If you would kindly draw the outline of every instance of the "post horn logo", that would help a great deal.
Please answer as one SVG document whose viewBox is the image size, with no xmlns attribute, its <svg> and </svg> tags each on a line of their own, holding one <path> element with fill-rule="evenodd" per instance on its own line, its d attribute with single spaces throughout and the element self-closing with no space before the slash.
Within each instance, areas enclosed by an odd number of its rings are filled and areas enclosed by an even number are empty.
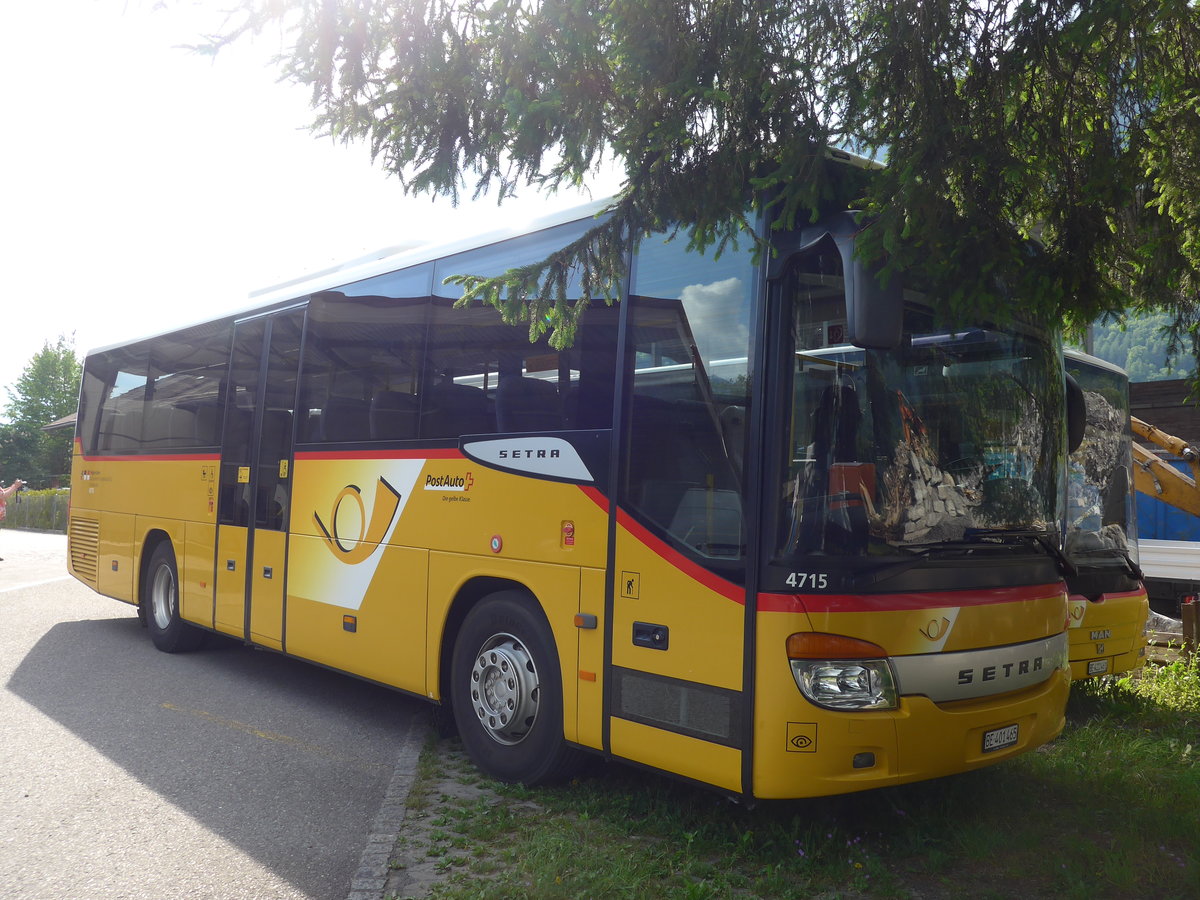
<svg viewBox="0 0 1200 900">
<path fill-rule="evenodd" d="M 950 620 L 943 616 L 940 620 L 936 619 L 932 619 L 925 627 L 919 629 L 920 633 L 926 637 L 929 641 L 936 641 L 943 637 L 948 631 L 951 625 Z"/>
<path fill-rule="evenodd" d="M 356 485 L 347 485 L 338 494 L 334 501 L 329 519 L 330 525 L 326 525 L 317 512 L 313 512 L 313 520 L 328 547 L 339 560 L 348 565 L 355 565 L 367 559 L 386 536 L 399 507 L 401 494 L 381 476 L 377 482 L 372 508 L 369 517 L 364 503 L 361 489 Z M 339 515 L 343 502 L 357 505 L 357 515 L 347 514 L 341 519 L 344 523 L 352 520 L 357 522 L 359 530 L 358 535 L 344 535 L 339 532 Z"/>
</svg>

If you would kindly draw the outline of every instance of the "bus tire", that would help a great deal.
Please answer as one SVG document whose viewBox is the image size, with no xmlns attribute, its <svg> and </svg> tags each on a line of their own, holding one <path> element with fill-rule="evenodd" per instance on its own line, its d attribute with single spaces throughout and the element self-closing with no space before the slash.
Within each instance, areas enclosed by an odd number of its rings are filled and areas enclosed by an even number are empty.
<svg viewBox="0 0 1200 900">
<path fill-rule="evenodd" d="M 531 600 L 519 591 L 505 591 L 486 597 L 467 614 L 455 643 L 451 663 L 451 703 L 459 734 L 467 753 L 482 771 L 501 781 L 531 785 L 565 779 L 577 769 L 583 757 L 564 740 L 561 680 L 556 649 L 548 624 Z"/>
<path fill-rule="evenodd" d="M 176 560 L 171 544 L 166 540 L 156 546 L 151 555 L 142 584 L 140 612 L 156 648 L 167 653 L 185 652 L 198 648 L 203 641 L 206 633 L 181 619 L 179 612 L 179 590 Z"/>
</svg>

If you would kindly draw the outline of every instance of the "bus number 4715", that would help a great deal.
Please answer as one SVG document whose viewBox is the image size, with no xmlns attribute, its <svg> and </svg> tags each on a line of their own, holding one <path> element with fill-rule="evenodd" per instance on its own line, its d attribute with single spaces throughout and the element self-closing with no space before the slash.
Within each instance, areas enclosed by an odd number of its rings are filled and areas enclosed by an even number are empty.
<svg viewBox="0 0 1200 900">
<path fill-rule="evenodd" d="M 797 589 L 826 589 L 828 586 L 828 578 L 826 573 L 792 572 L 787 575 L 785 582 L 789 587 Z"/>
</svg>

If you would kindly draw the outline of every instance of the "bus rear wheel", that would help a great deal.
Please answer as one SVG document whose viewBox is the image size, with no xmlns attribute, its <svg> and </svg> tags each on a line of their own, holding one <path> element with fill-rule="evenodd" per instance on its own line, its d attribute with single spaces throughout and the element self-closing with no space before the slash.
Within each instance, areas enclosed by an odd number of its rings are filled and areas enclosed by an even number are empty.
<svg viewBox="0 0 1200 900">
<path fill-rule="evenodd" d="M 498 593 L 484 599 L 468 613 L 455 643 L 451 666 L 451 705 L 463 746 L 479 768 L 499 780 L 530 785 L 565 779 L 578 768 L 582 758 L 580 753 L 564 741 L 561 681 L 554 642 L 547 623 L 529 598 L 516 591 Z"/>
<path fill-rule="evenodd" d="M 198 648 L 204 639 L 206 633 L 181 619 L 179 612 L 179 593 L 177 568 L 174 552 L 169 542 L 164 541 L 156 546 L 151 555 L 142 584 L 140 613 L 156 648 L 167 653 L 185 652 Z"/>
</svg>

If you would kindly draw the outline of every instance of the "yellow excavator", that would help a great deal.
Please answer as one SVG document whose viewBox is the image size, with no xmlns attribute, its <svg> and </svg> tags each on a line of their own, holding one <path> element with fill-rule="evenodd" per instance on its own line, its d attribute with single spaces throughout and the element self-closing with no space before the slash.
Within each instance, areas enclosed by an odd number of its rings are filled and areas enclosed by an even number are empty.
<svg viewBox="0 0 1200 900">
<path fill-rule="evenodd" d="M 1165 450 L 1174 456 L 1185 461 L 1192 473 L 1190 477 L 1162 460 L 1136 441 L 1133 445 L 1134 480 L 1137 491 L 1193 515 L 1200 516 L 1200 490 L 1196 489 L 1200 477 L 1200 451 L 1178 438 L 1170 435 L 1136 417 L 1130 416 L 1131 428 L 1135 435 Z"/>
<path fill-rule="evenodd" d="M 1136 417 L 1130 416 L 1131 429 L 1137 437 L 1166 451 L 1174 457 L 1183 461 L 1191 472 L 1190 476 L 1164 461 L 1137 442 L 1132 443 L 1135 488 L 1139 493 L 1159 500 L 1185 513 L 1200 517 L 1200 450 L 1183 440 L 1168 434 Z M 1195 647 L 1197 640 L 1197 605 L 1193 593 L 1188 599 L 1180 598 L 1179 609 L 1185 646 Z M 1148 563 L 1147 552 L 1143 558 L 1143 563 Z M 1152 585 L 1152 579 L 1147 577 L 1147 586 Z"/>
</svg>

